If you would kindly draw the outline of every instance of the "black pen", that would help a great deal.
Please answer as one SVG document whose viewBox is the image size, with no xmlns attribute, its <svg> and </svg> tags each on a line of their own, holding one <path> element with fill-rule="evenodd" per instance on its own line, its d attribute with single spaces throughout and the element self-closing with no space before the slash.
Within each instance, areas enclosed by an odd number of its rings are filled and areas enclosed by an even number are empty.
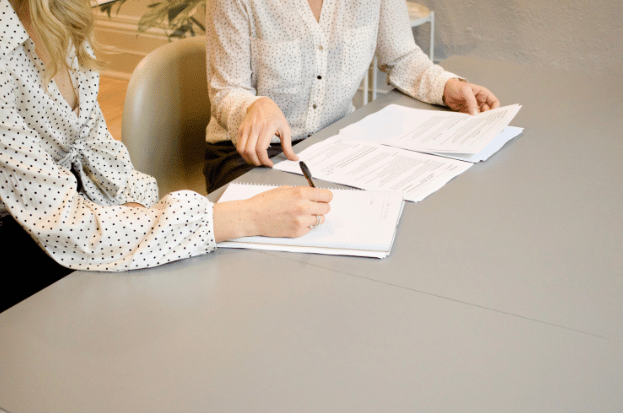
<svg viewBox="0 0 623 413">
<path fill-rule="evenodd" d="M 316 187 L 312 179 L 312 176 L 310 171 L 306 165 L 303 161 L 300 161 L 299 164 L 302 171 L 309 184 L 311 187 L 316 188 Z"/>
</svg>

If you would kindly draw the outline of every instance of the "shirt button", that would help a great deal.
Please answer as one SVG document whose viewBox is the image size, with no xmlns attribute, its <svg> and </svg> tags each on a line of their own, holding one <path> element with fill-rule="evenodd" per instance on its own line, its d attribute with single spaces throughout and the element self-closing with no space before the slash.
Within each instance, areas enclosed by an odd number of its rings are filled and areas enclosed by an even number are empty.
<svg viewBox="0 0 623 413">
<path fill-rule="evenodd" d="M 313 104 L 312 106 L 315 110 L 317 108 L 317 104 Z"/>
<path fill-rule="evenodd" d="M 320 45 L 317 47 L 319 48 L 317 49 L 322 51 L 323 50 L 323 46 L 321 45 Z"/>
<path fill-rule="evenodd" d="M 319 80 L 323 79 L 322 78 L 322 76 L 318 75 L 317 78 Z"/>
</svg>

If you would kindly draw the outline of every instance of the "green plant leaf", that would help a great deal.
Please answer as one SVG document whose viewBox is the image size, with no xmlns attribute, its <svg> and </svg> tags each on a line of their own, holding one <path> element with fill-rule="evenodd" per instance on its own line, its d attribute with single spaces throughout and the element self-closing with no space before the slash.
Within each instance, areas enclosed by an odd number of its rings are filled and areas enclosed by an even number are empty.
<svg viewBox="0 0 623 413">
<path fill-rule="evenodd" d="M 194 17 L 200 9 L 204 9 L 206 4 L 206 0 L 167 0 L 151 3 L 147 6 L 149 9 L 139 20 L 137 30 L 139 34 L 153 28 L 158 28 L 164 31 L 169 39 L 180 38 L 198 35 L 196 34 L 205 32 L 205 26 L 200 23 L 198 19 Z M 106 11 L 109 17 L 112 4 L 118 4 L 117 13 L 119 8 L 126 0 L 115 0 L 108 9 L 102 8 L 102 11 Z M 108 4 L 102 7 L 110 6 Z"/>
</svg>

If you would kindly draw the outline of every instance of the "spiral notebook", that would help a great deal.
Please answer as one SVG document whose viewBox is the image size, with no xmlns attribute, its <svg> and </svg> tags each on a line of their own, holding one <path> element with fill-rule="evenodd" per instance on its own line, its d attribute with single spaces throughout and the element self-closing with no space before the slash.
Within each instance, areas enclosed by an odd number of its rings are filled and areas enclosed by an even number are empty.
<svg viewBox="0 0 623 413">
<path fill-rule="evenodd" d="M 331 203 L 331 210 L 325 217 L 325 222 L 300 238 L 272 238 L 259 236 L 245 237 L 218 243 L 218 248 L 239 248 L 337 255 L 344 255 L 383 258 L 390 253 L 404 203 L 403 195 L 398 192 L 372 191 L 364 191 L 344 189 L 331 189 L 333 196 Z M 276 187 L 263 185 L 231 183 L 218 202 L 246 199 Z"/>
</svg>

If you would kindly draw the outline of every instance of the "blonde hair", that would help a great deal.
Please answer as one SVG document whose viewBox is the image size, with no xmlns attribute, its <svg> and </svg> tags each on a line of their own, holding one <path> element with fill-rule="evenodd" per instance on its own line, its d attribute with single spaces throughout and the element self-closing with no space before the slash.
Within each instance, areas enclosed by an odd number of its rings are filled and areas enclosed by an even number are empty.
<svg viewBox="0 0 623 413">
<path fill-rule="evenodd" d="M 90 69 L 98 69 L 102 67 L 102 62 L 89 53 L 89 46 L 94 47 L 93 35 L 94 17 L 89 0 L 17 0 L 22 2 L 27 1 L 33 26 L 39 38 L 43 43 L 50 58 L 50 62 L 46 67 L 46 79 L 49 80 L 54 77 L 60 68 L 67 65 L 67 58 L 71 43 L 75 46 L 79 66 Z"/>
</svg>

